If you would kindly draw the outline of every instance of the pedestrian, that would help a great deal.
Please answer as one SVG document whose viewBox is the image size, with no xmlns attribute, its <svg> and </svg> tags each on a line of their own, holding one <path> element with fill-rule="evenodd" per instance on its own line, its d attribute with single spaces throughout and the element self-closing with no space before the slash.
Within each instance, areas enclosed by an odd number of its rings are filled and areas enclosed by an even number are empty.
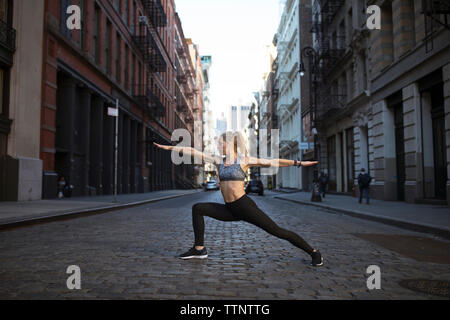
<svg viewBox="0 0 450 320">
<path fill-rule="evenodd" d="M 270 234 L 290 242 L 310 255 L 312 259 L 311 266 L 323 266 L 323 260 L 319 251 L 314 249 L 302 238 L 298 234 L 280 227 L 256 205 L 254 201 L 244 192 L 244 180 L 246 176 L 246 171 L 251 167 L 266 167 L 311 166 L 316 165 L 317 161 L 303 161 L 279 159 L 261 159 L 248 156 L 242 134 L 238 132 L 225 132 L 218 140 L 218 149 L 223 155 L 219 156 L 206 154 L 191 147 L 171 146 L 155 144 L 156 146 L 165 150 L 171 150 L 199 158 L 204 162 L 212 163 L 217 167 L 220 184 L 220 188 L 225 204 L 208 202 L 194 204 L 192 208 L 192 216 L 195 239 L 193 247 L 178 257 L 182 259 L 201 258 L 207 258 L 207 251 L 204 245 L 204 217 L 208 216 L 221 221 L 245 221 L 261 228 Z"/>
<path fill-rule="evenodd" d="M 325 198 L 326 190 L 328 182 L 328 175 L 326 174 L 322 171 L 320 176 L 319 178 L 320 188 L 320 192 L 323 198 Z"/>
<path fill-rule="evenodd" d="M 58 181 L 58 198 L 60 199 L 64 197 L 64 191 L 66 184 L 65 177 L 63 176 L 61 176 Z"/>
<path fill-rule="evenodd" d="M 366 173 L 364 168 L 362 168 L 360 173 L 358 177 L 358 182 L 360 193 L 359 199 L 359 203 L 362 203 L 363 194 L 365 193 L 366 199 L 366 203 L 369 204 L 369 197 L 370 185 L 372 178 L 368 173 Z"/>
</svg>

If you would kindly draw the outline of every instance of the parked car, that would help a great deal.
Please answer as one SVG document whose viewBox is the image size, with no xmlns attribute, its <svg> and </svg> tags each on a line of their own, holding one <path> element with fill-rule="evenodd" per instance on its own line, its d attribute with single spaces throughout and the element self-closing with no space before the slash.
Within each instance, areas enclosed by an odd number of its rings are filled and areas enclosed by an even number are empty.
<svg viewBox="0 0 450 320">
<path fill-rule="evenodd" d="M 205 183 L 204 189 L 205 191 L 214 190 L 219 190 L 219 185 L 217 181 L 215 180 L 210 180 Z"/>
<path fill-rule="evenodd" d="M 263 184 L 261 180 L 250 180 L 245 189 L 246 194 L 251 193 L 258 193 L 261 197 L 264 193 L 264 188 Z"/>
</svg>

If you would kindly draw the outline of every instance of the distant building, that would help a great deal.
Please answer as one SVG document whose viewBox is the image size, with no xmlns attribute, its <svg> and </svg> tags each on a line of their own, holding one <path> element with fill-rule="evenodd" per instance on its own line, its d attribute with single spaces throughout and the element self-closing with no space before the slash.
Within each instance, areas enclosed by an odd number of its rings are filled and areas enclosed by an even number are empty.
<svg viewBox="0 0 450 320">
<path fill-rule="evenodd" d="M 190 49 L 187 40 L 184 35 L 180 19 L 178 14 L 176 14 L 175 27 L 175 64 L 176 68 L 175 93 L 176 109 L 174 113 L 175 119 L 175 127 L 178 129 L 187 129 L 192 137 L 194 137 L 194 110 L 197 102 L 193 92 L 196 86 L 195 67 L 190 55 Z M 193 186 L 196 179 L 195 164 L 183 164 L 174 167 L 175 173 L 175 184 L 177 188 L 188 188 Z M 191 141 L 191 146 L 194 146 L 193 141 Z"/>
<path fill-rule="evenodd" d="M 271 154 L 272 136 L 272 129 L 278 129 L 277 103 L 278 95 L 278 83 L 275 77 L 278 68 L 277 61 L 277 55 L 275 46 L 273 45 L 268 46 L 266 52 L 266 60 L 267 66 L 263 76 L 263 85 L 260 91 L 260 97 L 261 101 L 260 105 L 260 109 L 258 113 L 259 121 L 259 131 L 262 136 L 262 132 L 266 132 L 267 137 L 261 141 L 267 140 L 267 144 L 265 147 L 260 145 L 260 149 L 267 150 L 267 156 L 272 157 L 275 155 Z M 276 178 L 276 174 L 272 174 L 268 175 L 262 174 L 261 179 L 266 189 L 274 189 L 277 187 Z"/>
<path fill-rule="evenodd" d="M 276 75 L 279 91 L 279 96 L 277 100 L 277 113 L 279 121 L 280 134 L 279 138 L 280 146 L 279 154 L 280 158 L 291 159 L 302 159 L 303 152 L 300 148 L 300 143 L 304 141 L 302 118 L 303 107 L 301 102 L 301 79 L 298 71 L 300 65 L 301 43 L 303 39 L 300 35 L 306 21 L 301 13 L 305 0 L 286 0 L 275 39 L 275 44 L 278 51 L 278 66 Z M 292 188 L 301 189 L 304 187 L 302 178 L 303 170 L 295 167 L 286 167 L 278 169 L 277 180 L 278 185 L 285 188 Z"/>
<path fill-rule="evenodd" d="M 248 125 L 248 121 L 249 121 L 248 117 L 250 110 L 250 106 L 231 106 L 229 110 L 229 125 L 226 130 L 233 131 L 243 131 Z"/>
<path fill-rule="evenodd" d="M 227 130 L 234 131 L 236 131 L 238 127 L 238 107 L 236 106 L 231 106 L 230 111 L 230 115 L 229 120 L 230 118 L 229 125 L 228 127 L 227 125 Z"/>
<path fill-rule="evenodd" d="M 213 114 L 210 97 L 210 70 L 212 63 L 212 56 L 203 56 L 201 57 L 203 72 L 203 79 L 204 83 L 203 90 L 203 101 L 204 105 L 203 112 L 203 151 L 209 154 L 213 154 L 215 146 L 214 135 L 214 129 Z M 216 171 L 214 165 L 210 163 L 206 163 L 203 168 L 204 172 L 204 180 L 210 180 L 214 176 Z"/>
<path fill-rule="evenodd" d="M 215 135 L 216 137 L 227 131 L 227 120 L 223 112 L 222 112 L 220 117 L 217 119 L 216 120 Z"/>
<path fill-rule="evenodd" d="M 193 108 L 194 126 L 195 124 L 194 133 L 196 134 L 194 147 L 201 151 L 204 151 L 203 140 L 203 124 L 204 98 L 203 89 L 205 80 L 204 79 L 204 70 L 202 65 L 202 61 L 198 44 L 193 43 L 192 39 L 186 39 L 189 48 L 190 54 L 194 68 L 194 72 L 193 76 L 195 80 L 195 83 L 191 93 L 194 103 Z M 196 185 L 200 186 L 204 180 L 203 165 L 195 164 L 194 179 Z"/>
</svg>

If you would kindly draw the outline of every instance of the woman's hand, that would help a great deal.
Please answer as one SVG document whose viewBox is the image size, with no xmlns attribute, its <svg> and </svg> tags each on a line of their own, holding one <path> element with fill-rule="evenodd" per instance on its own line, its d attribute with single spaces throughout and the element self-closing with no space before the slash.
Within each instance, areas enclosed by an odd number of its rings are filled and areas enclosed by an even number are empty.
<svg viewBox="0 0 450 320">
<path fill-rule="evenodd" d="M 167 145 L 161 145 L 154 142 L 153 143 L 155 146 L 164 150 L 172 150 L 173 148 L 173 146 Z"/>
<path fill-rule="evenodd" d="M 318 161 L 302 161 L 301 160 L 300 165 L 306 167 L 313 166 L 318 164 Z"/>
</svg>

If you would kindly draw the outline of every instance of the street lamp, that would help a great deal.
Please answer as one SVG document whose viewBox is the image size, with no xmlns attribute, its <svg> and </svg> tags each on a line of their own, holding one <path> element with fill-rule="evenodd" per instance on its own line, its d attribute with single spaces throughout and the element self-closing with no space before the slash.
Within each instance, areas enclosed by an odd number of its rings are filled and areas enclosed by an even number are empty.
<svg viewBox="0 0 450 320">
<path fill-rule="evenodd" d="M 300 67 L 299 72 L 301 77 L 303 77 L 305 74 L 305 70 L 304 65 L 301 61 L 300 63 Z"/>
<path fill-rule="evenodd" d="M 308 57 L 309 75 L 309 91 L 310 97 L 309 101 L 310 105 L 310 121 L 311 123 L 310 127 L 312 131 L 313 135 L 314 143 L 314 159 L 318 161 L 318 135 L 316 118 L 317 116 L 317 108 L 316 99 L 317 91 L 312 81 L 313 75 L 313 71 L 315 71 L 318 64 L 318 54 L 314 48 L 308 46 L 302 49 L 301 53 L 301 57 Z M 318 167 L 314 165 L 313 174 L 313 187 L 311 201 L 318 202 L 322 201 L 318 187 Z M 301 77 L 305 75 L 305 68 L 303 63 L 300 63 L 300 67 L 299 71 Z M 314 72 L 314 78 L 316 75 L 316 72 Z M 315 77 L 313 82 L 316 83 Z"/>
</svg>

